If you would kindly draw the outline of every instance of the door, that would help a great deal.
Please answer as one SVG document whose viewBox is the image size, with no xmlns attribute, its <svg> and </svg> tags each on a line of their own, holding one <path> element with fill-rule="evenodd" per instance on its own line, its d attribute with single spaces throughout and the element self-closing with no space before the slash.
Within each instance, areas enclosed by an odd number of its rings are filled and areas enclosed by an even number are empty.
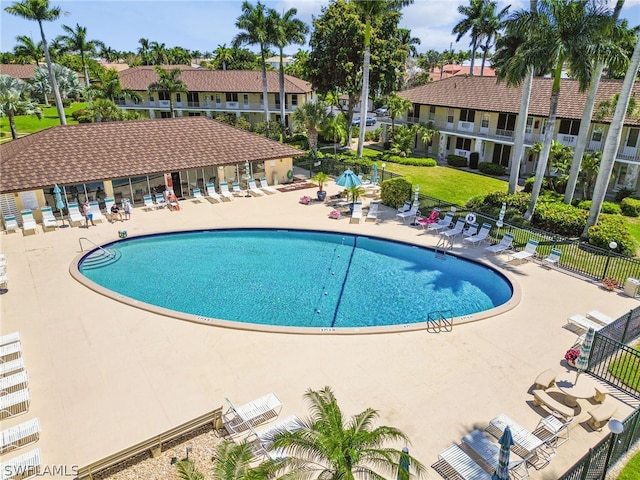
<svg viewBox="0 0 640 480">
<path fill-rule="evenodd" d="M 172 172 L 171 174 L 171 178 L 175 195 L 180 198 L 183 197 L 182 189 L 182 185 L 180 180 L 180 176 L 179 172 Z"/>
</svg>

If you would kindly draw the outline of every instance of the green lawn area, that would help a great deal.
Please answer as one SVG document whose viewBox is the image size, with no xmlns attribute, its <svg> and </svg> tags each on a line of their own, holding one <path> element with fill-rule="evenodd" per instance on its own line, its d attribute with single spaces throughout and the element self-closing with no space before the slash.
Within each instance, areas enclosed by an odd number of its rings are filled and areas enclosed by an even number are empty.
<svg viewBox="0 0 640 480">
<path fill-rule="evenodd" d="M 627 353 L 620 356 L 620 358 L 611 362 L 609 366 L 609 371 L 623 383 L 628 386 L 640 392 L 640 358 L 636 356 Z"/>
<path fill-rule="evenodd" d="M 636 453 L 629 461 L 622 471 L 617 480 L 637 480 L 640 476 L 640 453 Z"/>
<path fill-rule="evenodd" d="M 43 112 L 43 119 L 38 119 L 35 115 L 19 116 L 15 117 L 15 125 L 19 136 L 25 134 L 33 133 L 48 128 L 55 126 L 60 125 L 59 118 L 55 106 L 49 107 L 41 107 Z M 5 116 L 0 119 L 0 129 L 2 141 L 7 141 L 11 139 L 11 134 L 8 120 Z M 78 123 L 71 118 L 71 113 L 82 108 L 86 108 L 87 102 L 73 103 L 70 108 L 65 108 L 65 114 L 68 124 L 73 124 Z"/>
</svg>

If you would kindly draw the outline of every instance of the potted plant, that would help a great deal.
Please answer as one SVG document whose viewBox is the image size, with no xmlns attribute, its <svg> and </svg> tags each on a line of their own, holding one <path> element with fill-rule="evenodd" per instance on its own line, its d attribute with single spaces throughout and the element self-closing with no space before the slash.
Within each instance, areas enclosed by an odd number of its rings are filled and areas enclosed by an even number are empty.
<svg viewBox="0 0 640 480">
<path fill-rule="evenodd" d="M 358 201 L 366 192 L 362 187 L 358 186 L 353 186 L 346 188 L 347 194 L 347 198 L 351 199 L 349 206 L 350 211 L 353 212 L 353 207 L 354 203 Z"/>
<path fill-rule="evenodd" d="M 567 362 L 570 366 L 575 367 L 575 362 L 577 358 L 578 358 L 580 354 L 580 350 L 578 349 L 573 348 L 571 349 L 570 349 L 566 352 L 564 357 Z"/>
<path fill-rule="evenodd" d="M 322 188 L 329 178 L 327 174 L 323 172 L 318 172 L 315 176 L 309 179 L 317 185 L 319 189 L 317 193 L 317 197 L 319 201 L 324 201 L 326 197 L 326 191 Z"/>
<path fill-rule="evenodd" d="M 335 219 L 339 219 L 341 217 L 341 213 L 339 210 L 333 209 L 329 214 L 329 218 Z"/>
<path fill-rule="evenodd" d="M 602 285 L 604 289 L 611 291 L 619 287 L 619 283 L 612 277 L 604 277 L 602 281 Z"/>
<path fill-rule="evenodd" d="M 312 199 L 311 198 L 311 197 L 306 195 L 301 197 L 300 196 L 299 203 L 306 205 L 308 205 L 310 204 Z"/>
</svg>

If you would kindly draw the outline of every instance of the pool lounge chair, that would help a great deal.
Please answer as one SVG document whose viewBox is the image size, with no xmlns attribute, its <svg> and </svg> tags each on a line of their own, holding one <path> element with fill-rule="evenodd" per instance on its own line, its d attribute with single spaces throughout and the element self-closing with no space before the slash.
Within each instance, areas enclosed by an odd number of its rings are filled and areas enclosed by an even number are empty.
<svg viewBox="0 0 640 480">
<path fill-rule="evenodd" d="M 510 233 L 505 233 L 499 243 L 490 246 L 485 248 L 485 251 L 492 253 L 495 255 L 513 249 L 512 243 L 514 238 L 514 235 Z"/>
<path fill-rule="evenodd" d="M 245 190 L 244 190 L 241 188 L 239 183 L 235 182 L 232 185 L 232 194 L 236 196 L 241 197 L 245 195 Z"/>
<path fill-rule="evenodd" d="M 19 226 L 15 216 L 11 215 L 12 216 L 5 216 L 4 219 L 5 233 L 14 232 L 18 230 Z"/>
<path fill-rule="evenodd" d="M 482 227 L 481 227 L 479 232 L 475 235 L 470 236 L 466 237 L 463 241 L 473 245 L 473 246 L 477 246 L 484 242 L 486 242 L 492 228 L 492 225 L 488 223 L 483 223 Z"/>
<path fill-rule="evenodd" d="M 6 429 L 0 432 L 0 453 L 4 453 L 8 451 L 23 447 L 38 440 L 40 432 L 40 425 L 38 417 L 33 419 L 28 420 L 17 425 Z"/>
<path fill-rule="evenodd" d="M 413 206 L 413 202 L 409 200 L 406 200 L 403 205 L 397 209 L 397 213 L 403 213 L 408 211 L 411 210 L 412 206 Z"/>
<path fill-rule="evenodd" d="M 68 211 L 68 218 L 70 225 L 75 226 L 80 225 L 84 222 L 84 218 L 79 209 L 78 203 L 71 203 L 67 205 Z"/>
<path fill-rule="evenodd" d="M 51 229 L 55 230 L 58 226 L 57 221 L 54 215 L 51 207 L 42 207 L 41 212 L 43 220 L 43 231 L 47 232 L 47 230 Z"/>
<path fill-rule="evenodd" d="M 17 359 L 5 362 L 0 362 L 0 376 L 8 375 L 13 373 L 24 369 L 24 359 L 21 357 Z"/>
<path fill-rule="evenodd" d="M 465 480 L 491 480 L 491 475 L 486 471 L 471 457 L 459 446 L 455 444 L 443 451 L 438 456 L 439 460 L 432 467 L 441 475 L 445 478 L 459 478 Z"/>
<path fill-rule="evenodd" d="M 268 183 L 266 177 L 263 177 L 259 179 L 260 183 L 260 187 L 259 188 L 266 192 L 268 194 L 273 194 L 278 193 L 276 189 L 268 185 Z"/>
<path fill-rule="evenodd" d="M 278 398 L 274 393 L 270 393 L 241 406 L 236 407 L 226 398 L 229 408 L 222 416 L 223 423 L 226 430 L 231 434 L 235 434 L 244 432 L 255 426 L 265 423 L 277 417 L 282 409 L 282 404 Z"/>
<path fill-rule="evenodd" d="M 403 223 L 407 223 L 411 218 L 415 218 L 420 215 L 420 213 L 418 209 L 419 208 L 419 204 L 418 203 L 414 203 L 412 207 L 407 211 L 401 212 L 396 214 L 396 217 L 403 220 Z"/>
<path fill-rule="evenodd" d="M 558 265 L 562 253 L 561 251 L 556 249 L 552 249 L 549 255 L 543 259 L 544 265 L 552 266 L 554 265 Z"/>
<path fill-rule="evenodd" d="M 9 417 L 13 417 L 27 412 L 30 404 L 30 393 L 28 388 L 20 390 L 0 396 L 0 419 L 5 419 Z"/>
<path fill-rule="evenodd" d="M 582 329 L 587 330 L 590 328 L 592 328 L 596 331 L 600 330 L 604 325 L 601 324 L 582 315 L 578 314 L 575 314 L 567 318 L 567 325 L 572 324 Z"/>
<path fill-rule="evenodd" d="M 429 215 L 428 217 L 421 217 L 416 220 L 416 223 L 424 229 L 425 228 L 432 224 L 436 223 L 439 219 L 439 213 L 440 213 L 438 208 L 435 208 Z"/>
<path fill-rule="evenodd" d="M 203 201 L 204 198 L 199 188 L 194 188 L 192 191 L 193 196 L 192 200 L 195 202 L 199 203 Z"/>
<path fill-rule="evenodd" d="M 28 381 L 27 372 L 23 370 L 13 374 L 6 376 L 0 377 L 0 395 L 3 395 L 24 389 L 28 385 Z"/>
<path fill-rule="evenodd" d="M 22 350 L 22 346 L 21 341 L 16 341 L 18 342 L 13 342 L 6 345 L 0 346 L 0 362 L 5 362 L 10 360 L 16 358 L 20 357 Z"/>
<path fill-rule="evenodd" d="M 143 198 L 144 206 L 142 207 L 146 210 L 154 210 L 157 206 L 153 201 L 153 199 L 151 195 L 144 195 Z"/>
<path fill-rule="evenodd" d="M 291 433 L 300 430 L 306 426 L 297 415 L 292 415 L 264 429 L 256 431 L 251 428 L 252 432 L 245 441 L 250 445 L 255 456 L 262 456 L 277 460 L 285 457 L 284 452 L 280 449 L 271 449 L 276 436 L 279 434 L 287 432 Z"/>
<path fill-rule="evenodd" d="M 40 473 L 41 459 L 41 454 L 40 449 L 35 449 L 33 450 L 6 461 L 2 463 L 0 477 L 1 480 L 9 480 L 16 479 L 25 480 L 34 477 Z"/>
<path fill-rule="evenodd" d="M 378 217 L 379 210 L 379 206 L 380 202 L 378 201 L 374 201 L 370 203 L 368 212 L 365 221 L 376 221 Z"/>
<path fill-rule="evenodd" d="M 31 210 L 25 210 L 21 211 L 23 235 L 25 235 L 29 232 L 37 233 L 37 224 L 34 218 Z"/>
<path fill-rule="evenodd" d="M 218 194 L 215 189 L 215 185 L 212 183 L 208 183 L 206 184 L 207 196 L 207 200 L 211 203 L 216 203 L 223 202 L 223 197 Z"/>
<path fill-rule="evenodd" d="M 592 310 L 588 312 L 587 311 L 586 317 L 595 321 L 605 326 L 613 322 L 614 320 L 613 318 L 597 310 Z"/>
<path fill-rule="evenodd" d="M 111 212 L 111 209 L 115 203 L 115 199 L 110 197 L 104 199 L 105 205 L 105 216 L 109 222 L 113 222 L 116 220 L 115 219 Z M 121 214 L 122 213 L 122 209 L 120 209 Z"/>
<path fill-rule="evenodd" d="M 427 230 L 429 232 L 437 232 L 445 229 L 450 227 L 454 217 L 454 212 L 449 211 L 443 219 L 435 223 L 428 225 Z"/>
<path fill-rule="evenodd" d="M 471 450 L 484 461 L 491 470 L 496 470 L 498 467 L 498 461 L 500 448 L 499 444 L 495 442 L 485 435 L 483 431 L 476 429 L 463 437 L 463 445 Z M 515 454 L 511 454 L 509 461 L 509 472 L 511 478 L 525 478 L 529 476 L 526 461 Z"/>
<path fill-rule="evenodd" d="M 467 224 L 466 228 L 462 231 L 463 237 L 470 237 L 475 235 L 478 233 L 479 225 L 474 223 L 472 224 Z"/>
<path fill-rule="evenodd" d="M 90 210 L 93 215 L 93 222 L 98 221 L 102 222 L 106 219 L 105 218 L 100 209 L 99 204 L 97 201 L 93 201 L 89 203 Z"/>
<path fill-rule="evenodd" d="M 228 183 L 226 182 L 222 182 L 219 184 L 220 192 L 220 193 L 225 201 L 230 201 L 233 199 L 233 195 L 229 190 Z"/>
<path fill-rule="evenodd" d="M 455 225 L 452 229 L 446 229 L 440 233 L 441 237 L 447 238 L 448 239 L 452 239 L 457 236 L 462 234 L 466 222 L 462 219 L 458 219 Z"/>
<path fill-rule="evenodd" d="M 350 220 L 350 223 L 360 223 L 362 219 L 362 203 L 360 202 L 355 202 L 353 206 L 353 209 Z"/>
<path fill-rule="evenodd" d="M 520 251 L 510 254 L 511 260 L 516 260 L 520 261 L 520 260 L 525 262 L 537 255 L 536 251 L 539 243 L 538 241 L 533 239 L 529 239 L 524 249 Z"/>
<path fill-rule="evenodd" d="M 2 336 L 0 336 L 0 346 L 2 346 L 19 341 L 20 341 L 21 338 L 19 330 Z"/>
<path fill-rule="evenodd" d="M 250 180 L 248 183 L 248 190 L 251 195 L 256 196 L 264 196 L 266 192 L 264 192 L 257 187 L 255 180 Z"/>
<path fill-rule="evenodd" d="M 164 208 L 168 206 L 168 204 L 163 194 L 159 193 L 155 193 L 155 202 L 156 208 Z"/>
</svg>

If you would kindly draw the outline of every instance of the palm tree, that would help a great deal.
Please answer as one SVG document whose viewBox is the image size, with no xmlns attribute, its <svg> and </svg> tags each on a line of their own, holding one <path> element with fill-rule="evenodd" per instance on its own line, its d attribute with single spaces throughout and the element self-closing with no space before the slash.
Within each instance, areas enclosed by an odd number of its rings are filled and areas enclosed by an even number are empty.
<svg viewBox="0 0 640 480">
<path fill-rule="evenodd" d="M 304 103 L 295 110 L 293 114 L 293 121 L 295 125 L 305 130 L 307 134 L 312 158 L 316 157 L 317 153 L 318 137 L 318 133 L 321 129 L 328 116 L 327 105 L 323 102 L 319 101 L 313 102 L 309 101 Z"/>
<path fill-rule="evenodd" d="M 137 41 L 140 43 L 140 47 L 138 49 L 138 54 L 140 55 L 142 63 L 145 65 L 149 65 L 151 63 L 150 58 L 150 41 L 145 38 L 141 38 Z"/>
<path fill-rule="evenodd" d="M 153 41 L 150 45 L 150 51 L 151 63 L 154 65 L 162 65 L 167 64 L 168 60 L 168 51 L 164 43 Z"/>
<path fill-rule="evenodd" d="M 322 125 L 322 134 L 325 139 L 332 138 L 334 143 L 334 157 L 336 154 L 336 146 L 338 143 L 342 144 L 346 138 L 347 132 L 345 120 L 343 115 L 335 113 L 329 113 Z"/>
<path fill-rule="evenodd" d="M 638 39 L 627 71 L 620 90 L 618 102 L 608 131 L 603 150 L 602 159 L 595 185 L 591 207 L 583 235 L 588 235 L 589 228 L 597 223 L 605 196 L 608 183 L 612 173 L 617 150 L 620 144 L 625 115 L 630 99 L 634 81 L 640 66 L 640 35 L 638 35 Z"/>
<path fill-rule="evenodd" d="M 57 37 L 58 41 L 62 42 L 64 50 L 65 51 L 77 52 L 80 56 L 85 80 L 85 86 L 90 86 L 88 72 L 85 55 L 88 54 L 95 53 L 97 48 L 104 48 L 104 42 L 97 40 L 87 40 L 87 29 L 77 24 L 75 30 L 66 25 L 62 25 L 62 29 L 68 34 Z"/>
<path fill-rule="evenodd" d="M 180 68 L 169 70 L 156 66 L 155 70 L 159 77 L 158 81 L 149 85 L 148 90 L 150 92 L 164 92 L 168 93 L 171 118 L 175 118 L 175 113 L 173 105 L 173 96 L 177 93 L 184 93 L 188 92 L 186 85 L 183 81 L 179 79 L 181 72 Z"/>
<path fill-rule="evenodd" d="M 398 37 L 400 41 L 401 47 L 406 50 L 408 56 L 414 57 L 418 57 L 418 54 L 416 46 L 421 44 L 421 40 L 419 38 L 411 36 L 411 30 L 404 28 L 398 28 Z"/>
<path fill-rule="evenodd" d="M 16 115 L 36 115 L 40 120 L 42 117 L 42 112 L 38 106 L 25 96 L 28 86 L 26 82 L 6 75 L 0 75 L 0 114 L 8 119 L 13 140 L 17 139 L 17 133 L 14 119 Z"/>
<path fill-rule="evenodd" d="M 285 47 L 291 44 L 303 44 L 309 30 L 306 24 L 298 19 L 294 18 L 297 13 L 297 8 L 291 8 L 281 16 L 278 13 L 275 9 L 269 9 L 269 22 L 271 43 L 279 49 L 279 84 L 280 106 L 281 123 L 286 127 L 285 106 L 284 68 L 283 61 L 283 51 Z"/>
<path fill-rule="evenodd" d="M 304 421 L 305 426 L 300 430 L 278 434 L 274 441 L 273 448 L 282 448 L 291 457 L 288 466 L 292 476 L 300 474 L 308 478 L 353 480 L 355 478 L 366 478 L 379 479 L 397 477 L 400 458 L 406 458 L 401 450 L 385 446 L 389 443 L 409 443 L 408 437 L 397 428 L 385 426 L 373 426 L 380 413 L 370 407 L 346 421 L 330 386 L 317 391 L 309 389 L 304 395 L 310 406 L 310 417 Z M 409 458 L 411 470 L 418 475 L 423 475 L 426 471 L 424 466 L 414 458 Z"/>
<path fill-rule="evenodd" d="M 363 152 L 369 91 L 370 50 L 371 42 L 371 26 L 374 21 L 387 13 L 400 10 L 403 7 L 412 4 L 414 0 L 353 0 L 357 10 L 364 19 L 365 25 L 364 48 L 364 55 L 362 81 L 360 128 L 357 157 L 361 158 Z"/>
<path fill-rule="evenodd" d="M 87 93 L 93 98 L 107 99 L 113 102 L 119 98 L 130 98 L 140 100 L 140 95 L 135 91 L 127 89 L 123 89 L 120 80 L 118 73 L 115 69 L 100 69 L 97 73 L 97 77 L 93 79 L 92 85 L 87 89 Z"/>
<path fill-rule="evenodd" d="M 255 7 L 245 0 L 242 5 L 242 14 L 237 20 L 235 25 L 240 31 L 233 40 L 233 46 L 237 48 L 243 45 L 258 45 L 260 50 L 263 90 L 263 98 L 265 118 L 265 122 L 269 122 L 270 118 L 268 100 L 268 92 L 266 68 L 266 61 L 268 49 L 270 43 L 268 19 L 265 10 L 265 6 L 258 1 Z"/>
<path fill-rule="evenodd" d="M 225 45 L 227 44 L 218 45 L 218 46 L 214 52 L 215 59 L 217 63 L 222 65 L 222 69 L 225 70 L 227 69 L 227 64 L 233 60 L 233 50 Z"/>
<path fill-rule="evenodd" d="M 103 98 L 94 98 L 88 105 L 86 109 L 87 115 L 95 122 L 105 122 L 123 120 L 123 112 L 113 101 Z"/>
<path fill-rule="evenodd" d="M 408 111 L 412 109 L 413 105 L 411 101 L 405 98 L 401 97 L 394 93 L 389 96 L 387 101 L 389 117 L 390 117 L 392 124 L 392 129 L 391 133 L 392 139 L 395 135 L 395 118 L 400 115 L 407 113 Z"/>
<path fill-rule="evenodd" d="M 423 142 L 426 154 L 430 142 L 432 141 L 433 137 L 439 134 L 439 130 L 436 129 L 434 123 L 430 120 L 426 125 L 421 123 L 422 124 L 417 125 L 416 132 L 419 139 Z"/>
<path fill-rule="evenodd" d="M 582 184 L 582 199 L 589 199 L 591 190 L 598 174 L 601 162 L 602 152 L 598 151 L 588 153 L 584 153 L 581 165 L 579 179 Z"/>
<path fill-rule="evenodd" d="M 37 22 L 40 30 L 45 58 L 49 74 L 50 81 L 54 96 L 57 111 L 61 125 L 66 125 L 66 119 L 64 109 L 52 67 L 52 63 L 46 38 L 43 27 L 43 21 L 53 21 L 59 18 L 62 13 L 61 9 L 58 7 L 49 8 L 49 0 L 23 0 L 5 8 L 6 12 L 29 20 L 33 20 Z"/>
<path fill-rule="evenodd" d="M 14 48 L 14 52 L 16 56 L 32 59 L 35 61 L 36 67 L 40 65 L 39 61 L 41 60 L 44 55 L 44 53 L 41 42 L 35 43 L 30 37 L 25 35 L 22 35 L 15 38 L 18 43 Z"/>
<path fill-rule="evenodd" d="M 482 28 L 486 5 L 489 0 L 471 0 L 468 6 L 458 5 L 458 12 L 465 17 L 453 27 L 452 33 L 457 34 L 456 41 L 457 42 L 468 33 L 471 38 L 470 47 L 471 45 L 470 75 L 474 75 L 474 62 L 480 39 L 482 35 Z"/>
<path fill-rule="evenodd" d="M 480 76 L 483 76 L 486 59 L 490 49 L 504 24 L 504 18 L 507 14 L 510 6 L 504 7 L 500 12 L 496 13 L 497 5 L 495 1 L 488 1 L 485 4 L 481 21 L 480 30 L 480 35 L 484 42 L 480 47 L 483 53 L 480 72 Z"/>
<path fill-rule="evenodd" d="M 626 57 L 619 46 L 605 38 L 598 46 L 593 53 L 595 57 L 594 62 L 596 62 L 594 69 L 590 87 L 585 104 L 578 133 L 572 164 L 565 192 L 564 203 L 570 204 L 573 198 L 576 186 L 581 169 L 581 164 L 586 148 L 596 97 L 605 63 L 609 64 L 618 61 L 619 57 Z M 616 26 L 620 11 L 624 5 L 624 0 L 618 0 L 610 20 L 612 25 L 612 31 Z M 608 31 L 609 36 L 614 32 Z"/>
</svg>

